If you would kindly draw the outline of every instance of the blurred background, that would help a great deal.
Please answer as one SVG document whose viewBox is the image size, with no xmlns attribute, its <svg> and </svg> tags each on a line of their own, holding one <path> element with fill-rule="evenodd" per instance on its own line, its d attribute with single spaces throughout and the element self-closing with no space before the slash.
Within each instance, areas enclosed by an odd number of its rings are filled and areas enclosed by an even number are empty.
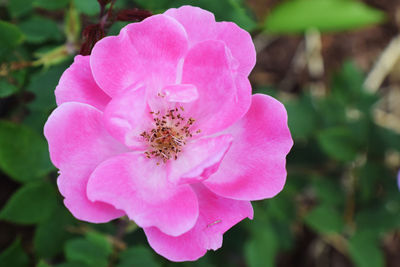
<svg viewBox="0 0 400 267">
<path fill-rule="evenodd" d="M 361 267 L 400 266 L 400 195 L 396 178 L 400 163 L 400 0 L 190 0 L 116 0 L 112 7 L 110 1 L 102 0 L 103 9 L 96 0 L 0 0 L 0 266 L 76 267 L 177 266 L 261 266 L 356 266 Z M 54 91 L 60 76 L 78 53 L 89 54 L 94 42 L 106 35 L 115 35 L 126 24 L 183 4 L 197 5 L 213 12 L 218 20 L 233 21 L 251 33 L 257 50 L 257 64 L 250 77 L 254 92 L 272 95 L 284 103 L 289 113 L 289 124 L 295 143 L 287 161 L 288 177 L 284 190 L 275 198 L 254 203 L 255 217 L 253 221 L 245 220 L 225 234 L 223 247 L 193 263 L 171 263 L 156 254 L 149 246 L 142 231 L 125 219 L 97 225 L 78 221 L 69 214 L 56 187 L 56 171 L 49 160 L 47 145 L 42 133 L 44 122 L 55 106 Z M 103 27 L 99 27 L 99 17 L 107 19 Z"/>
</svg>

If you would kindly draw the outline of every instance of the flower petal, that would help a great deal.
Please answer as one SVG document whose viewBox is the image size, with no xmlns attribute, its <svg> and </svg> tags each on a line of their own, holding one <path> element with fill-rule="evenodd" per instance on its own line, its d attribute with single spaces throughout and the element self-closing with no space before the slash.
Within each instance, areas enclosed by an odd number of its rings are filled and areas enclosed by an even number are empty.
<svg viewBox="0 0 400 267">
<path fill-rule="evenodd" d="M 177 160 L 171 160 L 168 164 L 168 179 L 173 183 L 190 183 L 205 179 L 207 178 L 218 169 L 219 164 L 228 150 L 233 140 L 232 135 L 223 135 L 216 137 L 199 139 L 185 145 L 184 150 L 178 156 Z"/>
<path fill-rule="evenodd" d="M 188 103 L 193 101 L 197 99 L 198 98 L 198 94 L 197 89 L 194 85 L 188 84 L 177 84 L 175 85 L 169 85 L 165 87 L 162 89 L 162 93 L 165 97 L 165 99 L 169 102 L 173 102 Z"/>
<path fill-rule="evenodd" d="M 164 14 L 174 18 L 183 25 L 188 35 L 188 39 L 190 46 L 206 40 L 220 40 L 225 42 L 225 43 L 232 53 L 233 57 L 239 62 L 238 72 L 247 77 L 255 65 L 256 59 L 256 55 L 255 48 L 250 35 L 248 32 L 242 29 L 234 23 L 230 22 L 215 22 L 214 15 L 210 12 L 197 7 L 187 6 L 183 6 L 176 9 L 174 8 L 167 10 Z"/>
<path fill-rule="evenodd" d="M 149 243 L 154 250 L 161 255 L 172 261 L 192 261 L 196 260 L 205 254 L 208 249 L 216 250 L 222 246 L 223 234 L 233 226 L 242 220 L 247 217 L 253 219 L 253 210 L 250 202 L 228 199 L 216 195 L 200 184 L 194 184 L 193 187 L 198 197 L 200 213 L 196 225 L 188 232 L 180 236 L 175 237 L 164 234 L 155 227 L 148 228 L 144 228 L 145 233 Z"/>
<path fill-rule="evenodd" d="M 193 84 L 197 88 L 199 96 L 197 100 L 184 105 L 187 114 L 196 120 L 194 127 L 200 129 L 204 135 L 209 135 L 220 131 L 231 125 L 243 116 L 249 108 L 251 99 L 251 92 L 248 87 L 243 87 L 241 83 L 236 86 L 236 79 L 232 74 L 232 69 L 234 65 L 228 49 L 223 42 L 211 40 L 196 44 L 188 53 L 183 66 L 182 83 L 189 84 Z"/>
<path fill-rule="evenodd" d="M 283 105 L 273 98 L 265 95 L 255 94 L 253 98 L 251 107 L 247 114 L 239 121 L 226 131 L 234 137 L 234 142 L 221 164 L 217 172 L 204 182 L 207 187 L 215 193 L 222 196 L 235 199 L 248 200 L 256 200 L 273 197 L 282 190 L 286 179 L 286 171 L 285 166 L 286 160 L 286 156 L 293 144 L 293 142 L 287 124 L 287 114 Z"/>
<path fill-rule="evenodd" d="M 112 136 L 132 149 L 139 150 L 143 150 L 146 144 L 144 144 L 140 134 L 152 126 L 152 119 L 148 105 L 146 103 L 146 89 L 143 85 L 142 87 L 129 89 L 114 97 L 107 107 L 104 113 L 105 125 Z"/>
<path fill-rule="evenodd" d="M 198 204 L 196 195 L 188 185 L 184 185 L 176 186 L 168 182 L 166 178 L 166 171 L 164 165 L 156 165 L 156 160 L 146 158 L 143 153 L 127 153 L 113 158 L 101 164 L 92 174 L 88 183 L 88 196 L 91 201 L 102 201 L 111 204 L 119 209 L 125 211 L 129 218 L 133 220 L 141 227 L 157 227 L 163 233 L 174 236 L 180 235 L 191 229 L 194 225 L 198 216 Z"/>
<path fill-rule="evenodd" d="M 111 96 L 114 96 L 125 89 L 137 83 L 145 81 L 157 90 L 164 85 L 176 83 L 178 67 L 181 58 L 186 54 L 188 47 L 186 33 L 183 28 L 176 20 L 164 15 L 155 15 L 146 19 L 139 23 L 132 23 L 123 28 L 118 36 L 113 36 L 104 38 L 97 43 L 93 49 L 90 58 L 90 62 L 95 80 L 100 86 L 105 91 Z"/>
<path fill-rule="evenodd" d="M 58 181 L 59 190 L 65 198 L 65 204 L 74 216 L 78 219 L 96 223 L 105 222 L 124 215 L 124 213 L 107 204 L 97 202 L 93 203 L 89 201 L 86 195 L 86 187 L 88 178 L 97 165 L 108 158 L 125 151 L 125 148 L 110 136 L 105 129 L 102 122 L 102 112 L 89 105 L 75 102 L 61 104 L 51 115 L 45 125 L 44 132 L 48 142 L 51 159 L 54 165 L 60 169 L 60 175 Z"/>
<path fill-rule="evenodd" d="M 79 55 L 75 57 L 74 62 L 62 75 L 55 91 L 57 105 L 67 102 L 79 102 L 89 104 L 103 111 L 105 107 L 110 100 L 110 97 L 95 83 L 90 67 L 89 56 L 81 56 Z"/>
</svg>

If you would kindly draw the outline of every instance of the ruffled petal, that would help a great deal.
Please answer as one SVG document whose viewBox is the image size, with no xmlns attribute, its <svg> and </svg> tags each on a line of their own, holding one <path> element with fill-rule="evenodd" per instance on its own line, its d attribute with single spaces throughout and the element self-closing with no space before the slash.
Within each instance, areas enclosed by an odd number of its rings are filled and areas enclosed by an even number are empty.
<svg viewBox="0 0 400 267">
<path fill-rule="evenodd" d="M 134 221 L 141 227 L 149 227 L 153 226 L 157 228 L 162 232 L 169 235 L 176 236 L 180 235 L 190 230 L 194 225 L 198 216 L 198 203 L 196 195 L 189 185 L 185 185 L 175 186 L 167 181 L 166 175 L 165 165 L 156 165 L 156 160 L 146 158 L 143 153 L 127 153 L 108 160 L 100 165 L 92 174 L 89 180 L 87 190 L 89 199 L 93 201 L 101 201 L 111 204 L 117 208 L 125 211 L 129 218 Z"/>
<path fill-rule="evenodd" d="M 199 139 L 185 145 L 184 149 L 178 156 L 176 160 L 171 160 L 168 164 L 168 170 L 169 168 L 168 177 L 169 181 L 180 184 L 185 183 L 191 183 L 203 180 L 207 178 L 218 169 L 220 163 L 230 146 L 233 140 L 232 136 L 228 135 L 222 135 L 217 137 Z"/>
<path fill-rule="evenodd" d="M 138 83 L 145 83 L 155 90 L 161 90 L 162 86 L 176 83 L 179 63 L 186 53 L 188 48 L 186 32 L 182 26 L 175 20 L 165 15 L 155 15 L 146 19 L 139 23 L 132 23 L 123 28 L 118 36 L 112 36 L 104 38 L 97 43 L 93 49 L 90 58 L 90 64 L 92 68 L 94 78 L 101 88 L 111 96 L 114 96 L 125 89 L 129 88 Z"/>
<path fill-rule="evenodd" d="M 188 117 L 193 117 L 196 121 L 193 129 L 201 129 L 203 135 L 208 135 L 216 133 L 228 127 L 241 118 L 249 108 L 251 99 L 251 87 L 240 84 L 236 85 L 236 77 L 232 75 L 232 70 L 236 67 L 235 63 L 223 42 L 211 40 L 196 44 L 188 53 L 183 66 L 182 83 L 189 84 L 193 84 L 198 89 L 198 100 L 184 105 L 185 111 Z"/>
<path fill-rule="evenodd" d="M 130 89 L 123 92 L 111 100 L 104 113 L 105 125 L 112 136 L 130 148 L 136 150 L 142 150 L 146 148 L 146 144 L 143 142 L 143 138 L 139 135 L 144 131 L 152 127 L 152 117 L 150 113 L 150 110 L 146 102 L 146 89 L 144 86 Z"/>
<path fill-rule="evenodd" d="M 60 175 L 58 179 L 58 186 L 60 191 L 65 198 L 64 203 L 74 216 L 78 219 L 96 223 L 105 222 L 124 215 L 122 211 L 116 210 L 113 206 L 103 203 L 89 201 L 86 195 L 86 187 L 89 176 L 100 162 L 127 150 L 109 135 L 105 129 L 102 122 L 102 112 L 89 105 L 75 102 L 61 104 L 51 115 L 45 125 L 44 134 L 48 142 L 51 160 L 56 167 L 60 169 Z"/>
<path fill-rule="evenodd" d="M 248 32 L 242 29 L 234 23 L 230 22 L 215 22 L 214 15 L 210 12 L 197 7 L 189 6 L 181 6 L 183 7 L 169 9 L 164 14 L 174 18 L 183 25 L 187 33 L 190 46 L 193 46 L 198 43 L 207 40 L 219 40 L 224 41 L 227 46 L 230 50 L 233 56 L 239 63 L 238 72 L 247 77 L 255 65 L 256 59 L 256 55 L 255 48 L 250 35 Z"/>
<path fill-rule="evenodd" d="M 105 107 L 110 100 L 110 98 L 96 83 L 93 78 L 92 72 L 90 68 L 89 56 L 81 56 L 79 55 L 75 57 L 74 62 L 63 74 L 60 79 L 59 83 L 56 88 L 55 92 L 57 105 L 67 102 L 79 102 L 88 104 L 93 106 L 103 111 Z"/>
<path fill-rule="evenodd" d="M 243 118 L 226 131 L 234 137 L 234 141 L 229 151 L 228 151 L 217 172 L 210 176 L 204 183 L 210 190 L 219 195 L 230 198 L 244 200 L 256 200 L 273 197 L 281 191 L 285 183 L 286 177 L 286 156 L 292 147 L 293 143 L 290 132 L 287 125 L 287 114 L 283 105 L 278 101 L 273 98 L 266 95 L 257 94 L 253 96 L 251 108 Z"/>
<path fill-rule="evenodd" d="M 192 261 L 196 260 L 205 254 L 207 250 L 211 249 L 216 250 L 222 246 L 223 234 L 233 226 L 247 217 L 253 219 L 253 210 L 250 202 L 228 199 L 216 195 L 200 184 L 195 184 L 193 187 L 198 197 L 200 213 L 196 225 L 188 232 L 180 236 L 175 237 L 167 235 L 163 233 L 154 227 L 144 229 L 147 238 L 150 245 L 156 252 L 172 261 Z"/>
</svg>

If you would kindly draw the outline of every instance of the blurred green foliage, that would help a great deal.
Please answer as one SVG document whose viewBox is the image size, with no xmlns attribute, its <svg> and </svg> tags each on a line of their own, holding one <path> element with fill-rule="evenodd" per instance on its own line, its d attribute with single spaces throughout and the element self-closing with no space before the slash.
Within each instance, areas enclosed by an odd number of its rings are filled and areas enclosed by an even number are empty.
<svg viewBox="0 0 400 267">
<path fill-rule="evenodd" d="M 276 198 L 254 203 L 255 220 L 241 223 L 225 235 L 223 247 L 216 252 L 209 252 L 205 257 L 194 263 L 169 263 L 150 249 L 141 230 L 133 231 L 134 227 L 121 228 L 123 220 L 100 225 L 84 223 L 73 218 L 62 204 L 62 198 L 57 191 L 55 182 L 56 172 L 49 159 L 47 145 L 42 133 L 44 122 L 55 105 L 54 90 L 63 71 L 67 68 L 78 51 L 82 25 L 97 23 L 99 8 L 96 0 L 10 0 L 0 6 L 0 150 L 0 168 L 4 177 L 20 185 L 0 211 L 0 220 L 18 225 L 29 225 L 35 230 L 31 236 L 17 236 L 9 246 L 0 253 L 0 265 L 7 266 L 71 267 L 132 266 L 255 266 L 275 266 L 278 255 L 294 250 L 301 232 L 308 229 L 320 240 L 342 253 L 358 267 L 377 267 L 386 265 L 381 243 L 383 238 L 400 227 L 400 195 L 396 186 L 394 170 L 384 163 L 385 154 L 392 151 L 400 152 L 400 139 L 397 134 L 376 124 L 372 118 L 371 111 L 380 95 L 369 94 L 363 89 L 364 73 L 354 64 L 347 61 L 331 80 L 329 93 L 322 97 L 313 95 L 305 88 L 294 98 L 283 101 L 289 114 L 289 125 L 296 144 L 288 157 L 288 175 L 286 188 Z M 231 20 L 250 31 L 264 30 L 273 33 L 302 33 L 311 28 L 327 31 L 351 30 L 366 25 L 382 22 L 384 14 L 355 0 L 298 0 L 286 1 L 274 8 L 264 21 L 257 21 L 243 0 L 187 0 L 116 0 L 116 9 L 139 7 L 156 12 L 186 4 L 197 5 L 213 12 L 218 20 Z M 118 22 L 110 27 L 110 34 L 117 34 L 126 22 Z M 122 243 L 119 231 L 127 229 Z M 359 115 L 349 117 L 351 112 Z"/>
</svg>

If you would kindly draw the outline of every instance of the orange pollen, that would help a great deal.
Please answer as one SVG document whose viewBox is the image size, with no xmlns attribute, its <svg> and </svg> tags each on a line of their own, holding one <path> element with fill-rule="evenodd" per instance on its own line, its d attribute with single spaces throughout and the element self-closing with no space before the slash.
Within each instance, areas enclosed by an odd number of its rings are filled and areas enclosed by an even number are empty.
<svg viewBox="0 0 400 267">
<path fill-rule="evenodd" d="M 160 158 L 164 163 L 171 159 L 177 159 L 179 154 L 186 143 L 186 140 L 193 136 L 190 129 L 195 121 L 193 118 L 185 119 L 178 111 L 184 111 L 183 107 L 177 107 L 177 108 L 168 110 L 163 116 L 160 111 L 150 113 L 153 117 L 155 127 L 149 131 L 145 131 L 140 134 L 149 145 L 149 149 L 145 152 L 146 158 Z M 199 134 L 201 130 L 197 130 L 194 134 Z"/>
</svg>

